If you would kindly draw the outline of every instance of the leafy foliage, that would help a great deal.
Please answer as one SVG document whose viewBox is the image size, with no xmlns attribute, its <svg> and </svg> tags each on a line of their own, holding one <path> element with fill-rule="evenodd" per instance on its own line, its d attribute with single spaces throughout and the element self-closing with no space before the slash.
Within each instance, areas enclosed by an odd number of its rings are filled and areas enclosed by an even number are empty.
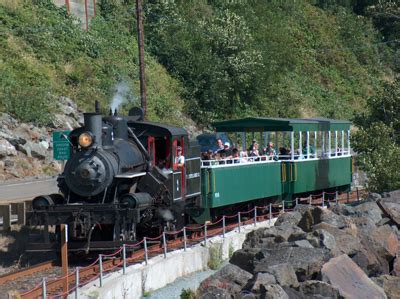
<svg viewBox="0 0 400 299">
<path fill-rule="evenodd" d="M 305 1 L 255 1 L 250 4 L 245 1 L 186 2 L 156 1 L 149 0 L 146 5 L 146 22 L 147 42 L 151 51 L 175 78 L 179 79 L 186 88 L 185 98 L 188 113 L 199 122 L 206 124 L 213 120 L 253 115 L 289 117 L 322 116 L 337 118 L 350 118 L 354 111 L 361 111 L 367 98 L 379 89 L 380 79 L 386 72 L 380 60 L 379 34 L 368 19 L 356 16 L 350 9 L 335 5 L 332 9 L 324 10 Z"/>
<path fill-rule="evenodd" d="M 82 29 L 77 19 L 67 15 L 65 9 L 55 7 L 50 0 L 20 0 L 16 3 L 8 0 L 2 0 L 6 2 L 0 4 L 0 69 L 3 75 L 0 81 L 0 110 L 4 110 L 25 121 L 31 121 L 41 124 L 48 124 L 56 108 L 56 98 L 61 95 L 67 96 L 76 101 L 81 109 L 93 109 L 93 102 L 97 99 L 105 105 L 109 104 L 119 84 L 123 83 L 131 90 L 124 106 L 127 109 L 139 103 L 138 96 L 139 86 L 136 38 L 134 28 L 135 22 L 133 5 L 127 6 L 119 1 L 101 1 L 98 10 L 98 17 L 92 20 L 91 29 L 87 32 Z M 149 55 L 146 55 L 148 92 L 149 99 L 148 116 L 150 120 L 160 120 L 179 125 L 183 124 L 182 113 L 181 86 L 177 81 L 171 78 L 164 68 Z"/>
<path fill-rule="evenodd" d="M 367 103 L 367 112 L 356 116 L 355 123 L 360 129 L 353 135 L 353 146 L 359 155 L 359 161 L 362 167 L 368 172 L 369 186 L 371 190 L 380 192 L 392 190 L 400 188 L 400 174 L 398 170 L 400 167 L 400 161 L 398 158 L 400 154 L 400 80 L 397 80 L 393 83 L 385 83 L 381 92 L 377 95 L 369 99 Z"/>
</svg>

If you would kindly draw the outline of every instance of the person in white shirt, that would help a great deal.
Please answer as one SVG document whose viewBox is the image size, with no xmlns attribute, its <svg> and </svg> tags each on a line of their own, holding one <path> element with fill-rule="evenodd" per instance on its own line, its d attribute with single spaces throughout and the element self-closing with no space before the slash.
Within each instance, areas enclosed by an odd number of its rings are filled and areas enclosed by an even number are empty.
<svg viewBox="0 0 400 299">
<path fill-rule="evenodd" d="M 185 158 L 182 154 L 182 149 L 179 145 L 177 148 L 177 154 L 175 158 L 175 163 L 178 168 L 182 168 L 183 167 L 185 162 Z"/>
</svg>

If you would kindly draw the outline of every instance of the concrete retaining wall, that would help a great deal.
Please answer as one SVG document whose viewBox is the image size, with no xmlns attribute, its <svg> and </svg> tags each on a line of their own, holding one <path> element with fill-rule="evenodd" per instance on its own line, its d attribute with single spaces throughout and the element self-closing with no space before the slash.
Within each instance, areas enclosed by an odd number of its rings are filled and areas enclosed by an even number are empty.
<svg viewBox="0 0 400 299">
<path fill-rule="evenodd" d="M 178 278 L 199 271 L 206 269 L 210 259 L 215 258 L 216 252 L 222 260 L 228 259 L 231 253 L 241 248 L 247 233 L 256 229 L 270 226 L 269 220 L 261 223 L 257 223 L 257 226 L 252 225 L 242 226 L 240 234 L 237 230 L 227 233 L 224 238 L 217 236 L 207 240 L 207 247 L 204 246 L 204 242 L 189 248 L 185 251 L 179 250 L 168 253 L 166 258 L 162 255 L 151 258 L 146 266 L 145 263 L 137 264 L 127 267 L 126 274 L 122 275 L 122 270 L 103 275 L 103 287 L 99 288 L 99 279 L 96 280 L 82 287 L 78 290 L 79 298 L 83 299 L 106 298 L 140 298 L 144 293 L 151 292 L 173 282 Z M 68 298 L 75 298 L 74 292 Z M 276 219 L 273 219 L 271 223 L 272 226 Z"/>
</svg>

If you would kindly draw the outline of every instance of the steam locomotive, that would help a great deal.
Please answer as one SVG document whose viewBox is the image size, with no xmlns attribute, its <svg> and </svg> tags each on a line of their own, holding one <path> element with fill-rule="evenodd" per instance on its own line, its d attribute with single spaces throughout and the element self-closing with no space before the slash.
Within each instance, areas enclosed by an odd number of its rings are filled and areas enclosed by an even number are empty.
<svg viewBox="0 0 400 299">
<path fill-rule="evenodd" d="M 26 214 L 29 226 L 44 226 L 44 240 L 30 242 L 29 250 L 48 250 L 57 246 L 59 235 L 59 224 L 68 224 L 69 250 L 100 250 L 120 247 L 122 243 L 133 243 L 142 235 L 158 234 L 162 231 L 172 231 L 180 228 L 189 221 L 184 211 L 185 207 L 194 206 L 200 195 L 200 150 L 198 144 L 189 142 L 187 132 L 182 128 L 143 121 L 141 109 L 132 109 L 129 116 L 122 117 L 116 112 L 103 116 L 98 113 L 84 113 L 84 126 L 75 129 L 67 136 L 71 149 L 71 155 L 65 166 L 64 170 L 57 180 L 60 193 L 35 197 L 32 202 L 32 210 Z M 175 162 L 177 147 L 182 147 L 186 157 L 185 170 L 179 169 Z M 56 234 L 49 234 L 50 226 L 56 226 Z"/>
</svg>

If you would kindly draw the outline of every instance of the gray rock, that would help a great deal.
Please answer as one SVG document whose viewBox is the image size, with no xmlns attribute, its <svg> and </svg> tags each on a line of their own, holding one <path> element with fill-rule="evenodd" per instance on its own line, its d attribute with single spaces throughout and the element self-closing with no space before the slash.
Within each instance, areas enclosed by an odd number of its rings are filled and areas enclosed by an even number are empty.
<svg viewBox="0 0 400 299">
<path fill-rule="evenodd" d="M 313 244 L 312 246 L 311 243 L 307 240 L 299 240 L 294 242 L 295 246 L 299 247 L 308 248 L 314 248 Z"/>
<path fill-rule="evenodd" d="M 241 249 L 236 251 L 235 251 L 229 261 L 231 264 L 235 265 L 248 272 L 253 273 L 254 269 L 254 258 L 255 260 L 258 253 L 259 255 L 259 249 Z"/>
<path fill-rule="evenodd" d="M 357 215 L 357 212 L 354 207 L 344 204 L 337 204 L 339 205 L 335 205 L 330 208 L 331 211 L 338 215 L 350 216 Z"/>
<path fill-rule="evenodd" d="M 271 228 L 264 231 L 264 237 L 274 237 L 275 241 L 279 243 L 282 242 L 299 240 L 305 238 L 306 234 L 305 233 L 302 229 L 297 226 L 287 226 L 285 227 L 281 226 L 275 227 L 275 226 Z"/>
<path fill-rule="evenodd" d="M 375 284 L 348 256 L 344 254 L 338 257 L 334 258 L 322 266 L 322 276 L 323 280 L 339 290 L 340 295 L 346 298 L 387 298 L 382 288 Z"/>
<path fill-rule="evenodd" d="M 278 216 L 278 217 L 274 225 L 275 226 L 292 226 L 297 225 L 302 217 L 302 214 L 297 210 L 296 209 L 297 205 L 295 208 L 295 211 L 288 213 L 284 213 Z"/>
<path fill-rule="evenodd" d="M 268 268 L 272 266 L 287 263 L 291 265 L 295 271 L 298 281 L 303 281 L 318 276 L 322 266 L 330 257 L 329 250 L 320 248 L 287 247 L 274 250 L 262 249 L 255 257 L 253 261 L 254 265 L 253 273 L 268 271 Z"/>
<path fill-rule="evenodd" d="M 376 201 L 382 198 L 382 196 L 380 194 L 376 193 L 369 193 L 367 197 L 367 200 Z"/>
<path fill-rule="evenodd" d="M 373 279 L 380 287 L 382 287 L 385 293 L 388 297 L 389 298 L 393 298 L 400 299 L 400 277 L 398 277 L 387 275 L 383 275 Z"/>
<path fill-rule="evenodd" d="M 370 238 L 372 242 L 372 245 L 378 253 L 381 256 L 387 260 L 391 260 L 395 257 L 397 253 L 400 248 L 400 244 L 398 238 L 389 225 L 383 225 L 385 226 L 376 227 L 371 233 Z"/>
<path fill-rule="evenodd" d="M 296 274 L 293 268 L 290 264 L 286 263 L 282 264 L 280 264 L 271 266 L 266 269 L 266 272 L 271 274 L 276 279 L 277 283 L 281 286 L 287 286 L 297 288 L 299 285 Z"/>
<path fill-rule="evenodd" d="M 327 283 L 322 281 L 312 280 L 308 280 L 310 281 L 302 282 L 300 285 L 299 291 L 307 298 L 313 297 L 314 298 L 340 298 L 339 290 Z"/>
<path fill-rule="evenodd" d="M 256 273 L 253 278 L 245 288 L 246 289 L 251 291 L 252 292 L 256 293 L 260 293 L 261 289 L 260 291 L 261 284 L 262 285 L 276 284 L 276 280 L 274 276 L 272 274 L 266 273 Z"/>
<path fill-rule="evenodd" d="M 4 139 L 0 139 L 0 158 L 10 156 L 16 156 L 17 154 L 17 152 L 14 146 L 6 140 Z"/>
<path fill-rule="evenodd" d="M 330 250 L 334 250 L 336 247 L 336 242 L 334 236 L 327 231 L 323 229 L 318 229 L 313 232 L 313 235 L 319 238 L 320 242 L 320 247 L 322 247 L 326 248 Z"/>
<path fill-rule="evenodd" d="M 382 211 L 379 207 L 377 203 L 374 201 L 366 201 L 368 202 L 363 202 L 360 204 L 354 207 L 355 210 L 365 216 L 371 219 L 374 223 L 378 223 L 382 218 Z"/>
<path fill-rule="evenodd" d="M 306 241 L 307 241 L 315 248 L 320 248 L 320 241 L 319 237 L 314 236 L 312 233 L 309 233 L 306 237 Z M 301 247 L 300 245 L 299 247 Z"/>
<path fill-rule="evenodd" d="M 270 299 L 289 299 L 289 297 L 286 293 L 282 287 L 276 284 L 272 284 L 270 285 L 262 286 L 262 291 L 261 291 L 264 296 L 263 298 Z"/>
<path fill-rule="evenodd" d="M 210 295 L 219 296 L 224 296 L 227 294 L 234 296 L 238 296 L 244 286 L 248 284 L 248 281 L 252 278 L 252 274 L 232 264 L 228 264 L 202 282 L 199 287 L 197 293 L 200 298 L 221 298 L 219 297 L 213 297 Z"/>
<path fill-rule="evenodd" d="M 381 208 L 385 215 L 391 219 L 400 227 L 400 197 L 396 197 L 395 197 L 391 195 L 391 197 L 387 199 L 382 199 L 377 202 L 378 206 Z M 396 195 L 397 196 L 397 193 L 395 193 Z"/>
<path fill-rule="evenodd" d="M 19 146 L 19 149 L 23 152 L 29 157 L 33 157 L 41 159 L 45 159 L 50 153 L 49 154 L 45 145 L 41 143 L 31 142 L 33 141 L 28 141 L 26 144 L 22 145 Z"/>
<path fill-rule="evenodd" d="M 340 255 L 343 253 L 350 255 L 356 254 L 360 249 L 359 238 L 342 229 L 342 230 L 323 222 L 321 222 L 313 227 L 314 230 L 319 230 L 323 229 L 329 233 L 334 237 L 336 244 L 335 248 L 331 250 L 333 255 L 336 256 Z"/>
<path fill-rule="evenodd" d="M 346 219 L 347 218 L 342 215 L 335 214 L 335 213 L 328 209 L 323 209 L 319 207 L 317 207 L 314 211 L 315 224 L 316 223 L 324 222 L 332 225 L 340 229 L 348 226 L 348 221 L 347 223 Z"/>
</svg>

